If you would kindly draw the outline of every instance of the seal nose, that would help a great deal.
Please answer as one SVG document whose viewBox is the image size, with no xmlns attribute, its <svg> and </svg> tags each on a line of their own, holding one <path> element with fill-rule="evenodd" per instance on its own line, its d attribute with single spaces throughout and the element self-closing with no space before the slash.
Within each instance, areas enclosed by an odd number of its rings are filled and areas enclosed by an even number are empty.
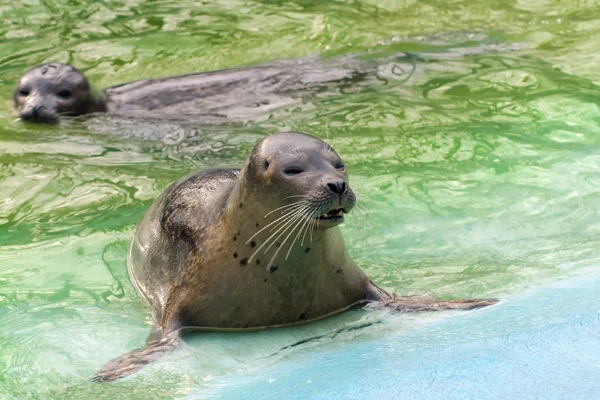
<svg viewBox="0 0 600 400">
<path fill-rule="evenodd" d="M 331 182 L 327 183 L 327 188 L 328 186 L 329 190 L 336 194 L 340 196 L 346 193 L 346 189 L 347 191 L 346 184 L 344 181 L 337 181 L 335 182 Z"/>
<path fill-rule="evenodd" d="M 56 115 L 49 110 L 45 105 L 41 104 L 36 104 L 31 106 L 20 114 L 21 119 L 25 121 L 32 122 L 39 122 L 52 123 L 56 121 Z"/>
<path fill-rule="evenodd" d="M 25 119 L 38 119 L 42 113 L 43 107 L 42 105 L 37 104 L 28 108 L 28 109 L 21 113 L 21 117 Z"/>
</svg>

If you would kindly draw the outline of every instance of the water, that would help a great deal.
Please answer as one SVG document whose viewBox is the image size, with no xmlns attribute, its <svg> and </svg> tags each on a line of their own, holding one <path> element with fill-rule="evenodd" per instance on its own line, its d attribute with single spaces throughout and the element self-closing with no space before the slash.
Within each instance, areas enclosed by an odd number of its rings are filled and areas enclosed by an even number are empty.
<svg viewBox="0 0 600 400">
<path fill-rule="evenodd" d="M 514 325 L 516 364 L 535 355 L 564 371 L 543 383 L 550 393 L 563 386 L 583 397 L 595 393 L 590 385 L 563 385 L 569 379 L 565 351 L 576 342 L 578 353 L 597 351 L 597 309 L 593 305 L 598 269 L 600 154 L 598 95 L 600 22 L 594 2 L 495 2 L 299 1 L 224 1 L 211 3 L 151 1 L 95 2 L 29 1 L 0 3 L 0 166 L 0 398 L 239 398 L 239 393 L 261 393 L 269 379 L 278 379 L 280 398 L 309 397 L 316 392 L 292 391 L 312 379 L 324 390 L 329 386 L 305 375 L 313 354 L 324 354 L 334 367 L 379 348 L 380 365 L 396 366 L 415 382 L 450 365 L 460 369 L 471 354 L 501 354 L 506 348 L 491 339 L 496 334 L 510 335 Z M 430 294 L 445 298 L 498 296 L 503 302 L 494 309 L 465 314 L 394 316 L 356 311 L 306 327 L 248 334 L 204 334 L 191 337 L 188 345 L 130 379 L 110 385 L 94 385 L 87 379 L 109 359 L 141 345 L 149 331 L 150 313 L 129 282 L 124 259 L 132 229 L 155 197 L 171 182 L 193 170 L 212 166 L 240 164 L 262 135 L 286 129 L 305 131 L 330 140 L 349 166 L 352 186 L 380 222 L 359 231 L 351 220 L 343 230 L 352 256 L 378 284 L 404 294 Z M 403 76 L 370 88 L 352 88 L 259 123 L 214 127 L 159 126 L 155 136 L 143 139 L 134 134 L 147 125 L 99 120 L 59 127 L 26 126 L 15 120 L 10 104 L 14 84 L 25 68 L 48 60 L 68 62 L 80 67 L 97 88 L 141 78 L 217 69 L 313 54 L 332 56 L 366 51 L 411 53 Z M 497 391 L 536 371 L 543 361 L 524 367 L 522 375 L 506 372 L 512 364 L 495 363 L 505 375 L 486 374 L 481 386 Z M 563 281 L 581 296 L 564 296 L 563 308 L 553 308 L 546 324 L 533 319 L 546 298 L 560 296 L 548 288 Z M 362 369 L 349 364 L 346 376 L 326 368 L 316 369 L 326 377 L 358 382 L 349 396 L 364 398 L 374 388 L 355 378 Z M 520 44 L 522 50 L 459 56 L 452 50 L 482 44 Z M 430 393 L 444 395 L 452 380 L 439 379 L 438 391 L 414 384 L 401 394 L 408 398 Z M 571 312 L 578 317 L 585 329 L 558 329 L 549 322 Z M 381 393 L 398 394 L 394 371 L 375 368 L 383 375 Z M 451 394 L 457 398 L 483 398 L 473 385 L 461 384 Z M 403 359 L 403 346 L 392 346 L 387 337 L 417 350 Z M 439 344 L 461 336 L 468 344 L 445 347 Z M 598 374 L 591 367 L 576 371 L 590 381 Z M 304 339 L 326 335 L 290 350 L 282 348 Z M 420 353 L 433 364 L 430 370 L 418 362 Z M 500 387 L 498 376 L 515 376 Z M 527 302 L 524 292 L 533 290 L 535 301 Z M 593 365 L 597 360 L 583 357 L 581 365 Z M 429 353 L 415 344 L 432 348 Z"/>
</svg>

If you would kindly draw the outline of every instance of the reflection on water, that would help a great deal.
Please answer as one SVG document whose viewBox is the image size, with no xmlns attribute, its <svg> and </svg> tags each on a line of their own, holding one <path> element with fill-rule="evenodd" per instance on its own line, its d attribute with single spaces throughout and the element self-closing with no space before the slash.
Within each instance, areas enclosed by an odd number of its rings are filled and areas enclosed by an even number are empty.
<svg viewBox="0 0 600 400">
<path fill-rule="evenodd" d="M 58 0 L 42 2 L 32 0 L 20 5 L 0 4 L 0 105 L 0 397 L 19 398 L 138 398 L 202 396 L 203 389 L 219 390 L 225 377 L 250 375 L 279 361 L 265 357 L 290 344 L 368 319 L 390 321 L 390 316 L 356 312 L 306 327 L 249 334 L 203 334 L 190 339 L 189 344 L 132 379 L 110 385 L 92 385 L 87 379 L 107 360 L 141 345 L 149 330 L 149 312 L 128 281 L 125 258 L 131 231 L 155 196 L 171 182 L 195 169 L 223 165 L 239 165 L 262 135 L 288 129 L 307 131 L 330 141 L 348 164 L 353 188 L 377 219 L 370 228 L 350 221 L 344 230 L 350 252 L 377 283 L 402 293 L 426 293 L 449 298 L 484 296 L 510 298 L 513 294 L 596 267 L 600 225 L 597 221 L 600 182 L 597 35 L 599 25 L 592 5 L 570 0 L 558 13 L 553 2 L 465 3 L 459 7 L 441 2 L 402 3 L 365 0 L 353 3 L 297 1 L 211 2 L 121 1 L 84 5 Z M 82 68 L 98 88 L 141 78 L 245 65 L 281 58 L 295 58 L 315 53 L 337 56 L 367 50 L 372 58 L 398 54 L 396 61 L 379 68 L 377 86 L 344 86 L 339 94 L 311 99 L 311 106 L 294 108 L 257 123 L 212 126 L 98 117 L 54 127 L 26 126 L 16 121 L 9 104 L 15 81 L 27 67 L 48 60 L 68 62 Z M 316 342 L 315 346 L 371 342 L 394 331 L 418 335 L 423 324 L 439 320 L 444 327 L 446 316 L 401 317 L 390 323 L 373 325 Z M 523 42 L 523 50 L 465 54 L 465 48 Z M 283 355 L 292 359 L 313 343 Z"/>
</svg>

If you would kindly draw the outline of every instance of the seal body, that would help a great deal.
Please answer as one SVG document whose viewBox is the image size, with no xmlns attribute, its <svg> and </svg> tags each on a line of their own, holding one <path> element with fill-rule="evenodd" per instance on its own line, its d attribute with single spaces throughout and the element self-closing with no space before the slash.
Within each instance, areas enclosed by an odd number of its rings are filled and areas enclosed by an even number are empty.
<svg viewBox="0 0 600 400">
<path fill-rule="evenodd" d="M 104 90 L 108 112 L 115 115 L 180 120 L 202 124 L 215 124 L 264 120 L 277 110 L 299 106 L 313 96 L 329 96 L 339 93 L 345 83 L 358 87 L 362 85 L 374 84 L 377 80 L 375 75 L 376 65 L 349 57 L 326 60 L 316 57 L 308 57 L 298 60 L 282 60 L 261 65 L 161 78 L 142 80 L 115 86 Z"/>
<path fill-rule="evenodd" d="M 347 183 L 345 169 L 335 168 L 336 163 L 342 165 L 338 155 L 320 140 L 300 133 L 282 133 L 266 138 L 258 145 L 242 170 L 212 170 L 195 173 L 171 185 L 156 201 L 138 226 L 131 244 L 129 262 L 130 275 L 141 293 L 151 304 L 156 325 L 166 332 L 185 326 L 227 328 L 260 328 L 304 322 L 342 311 L 366 297 L 369 279 L 350 259 L 337 224 L 341 222 L 343 213 L 351 210 L 355 198 Z M 333 221 L 322 215 L 338 210 Z M 286 175 L 284 170 L 294 168 L 291 175 Z"/>
</svg>

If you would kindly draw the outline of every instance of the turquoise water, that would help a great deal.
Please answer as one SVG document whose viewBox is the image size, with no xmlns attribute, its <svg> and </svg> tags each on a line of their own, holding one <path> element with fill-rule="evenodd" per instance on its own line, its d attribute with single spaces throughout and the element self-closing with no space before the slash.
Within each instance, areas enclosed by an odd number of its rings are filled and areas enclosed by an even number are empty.
<svg viewBox="0 0 600 400">
<path fill-rule="evenodd" d="M 599 225 L 597 218 L 600 180 L 598 6 L 592 2 L 547 2 L 273 1 L 168 2 L 164 1 L 80 2 L 27 0 L 21 3 L 0 2 L 0 165 L 0 398 L 235 398 L 277 386 L 283 399 L 333 392 L 364 399 L 383 375 L 378 395 L 395 394 L 403 381 L 407 398 L 434 396 L 458 380 L 450 398 L 486 398 L 467 382 L 477 371 L 466 361 L 470 355 L 485 354 L 498 362 L 480 365 L 505 371 L 495 375 L 486 369 L 480 387 L 508 395 L 548 364 L 561 371 L 554 379 L 529 381 L 547 387 L 548 393 L 597 394 L 597 387 L 582 384 L 599 375 L 592 367 L 577 369 L 577 380 L 567 373 L 566 348 L 585 355 L 597 350 L 597 311 L 592 300 L 597 288 Z M 149 331 L 151 315 L 127 278 L 125 257 L 132 230 L 154 198 L 171 182 L 195 169 L 241 163 L 261 136 L 286 129 L 306 131 L 330 141 L 345 160 L 354 190 L 376 217 L 370 227 L 358 227 L 351 219 L 343 230 L 350 253 L 376 283 L 402 294 L 429 294 L 444 298 L 499 297 L 501 305 L 467 314 L 401 316 L 357 311 L 304 327 L 257 333 L 193 335 L 184 347 L 130 379 L 107 385 L 92 384 L 89 379 L 107 360 L 141 345 Z M 27 67 L 45 61 L 64 61 L 80 67 L 98 88 L 136 79 L 216 69 L 316 54 L 331 57 L 362 51 L 410 53 L 399 60 L 402 76 L 371 87 L 351 88 L 260 122 L 217 127 L 161 125 L 99 119 L 57 127 L 26 126 L 16 121 L 9 102 L 15 82 Z M 494 343 L 493 336 L 517 334 L 512 364 L 497 361 L 507 347 Z M 520 50 L 461 55 L 466 47 L 519 44 Z M 551 321 L 564 315 L 588 329 L 556 330 Z M 436 386 L 417 386 L 432 371 L 454 370 Z M 581 297 L 550 289 L 563 282 Z M 531 321 L 541 307 L 551 307 L 546 319 Z M 598 360 L 581 356 L 580 365 L 593 366 Z M 533 353 L 538 361 L 517 369 Z M 139 138 L 138 131 L 154 130 L 148 139 Z M 347 363 L 366 356 L 367 365 Z M 424 368 L 419 360 L 431 360 L 431 369 Z M 464 344 L 446 345 L 461 336 Z M 327 384 L 345 378 L 348 385 Z M 378 361 L 367 358 L 377 348 Z M 550 306 L 562 296 L 561 308 Z M 311 379 L 317 390 L 303 386 Z M 514 377 L 501 385 L 500 376 Z M 378 366 L 397 366 L 399 372 Z"/>
</svg>

